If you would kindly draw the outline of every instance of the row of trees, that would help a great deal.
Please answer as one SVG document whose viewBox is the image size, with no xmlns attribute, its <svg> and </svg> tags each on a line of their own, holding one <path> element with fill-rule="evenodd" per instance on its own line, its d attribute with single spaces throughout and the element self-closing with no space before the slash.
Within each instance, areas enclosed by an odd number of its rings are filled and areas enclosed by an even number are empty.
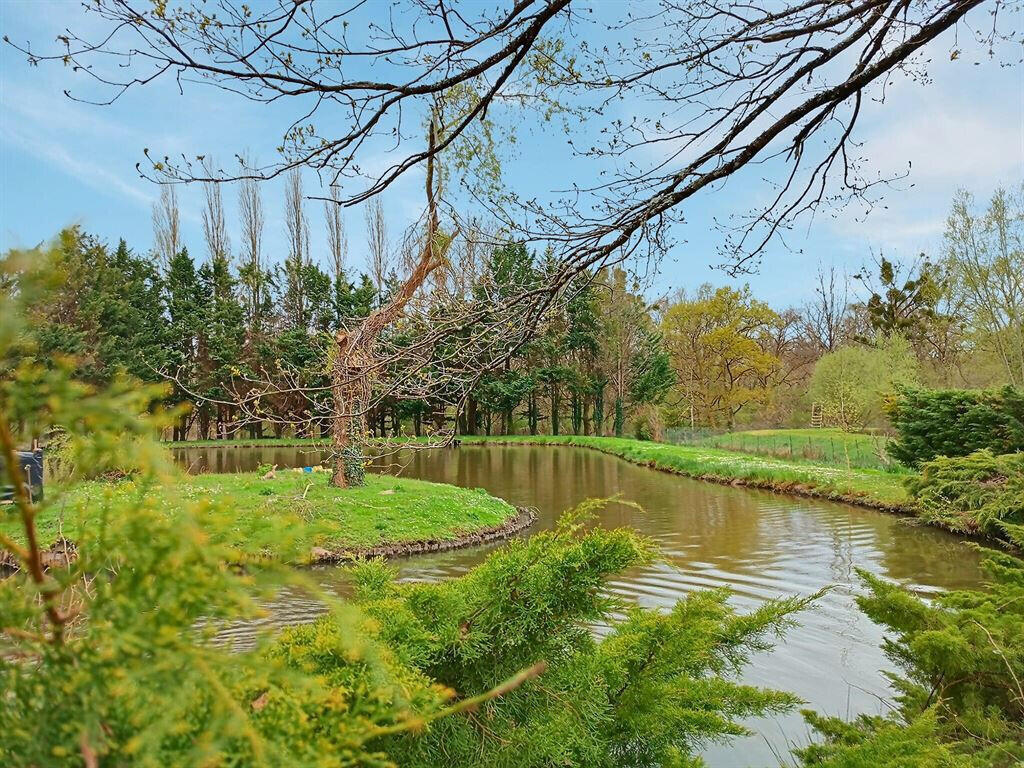
<svg viewBox="0 0 1024 768">
<path fill-rule="evenodd" d="M 393 239 L 379 202 L 366 206 L 367 273 L 348 269 L 348 235 L 339 207 L 330 200 L 323 206 L 328 258 L 312 258 L 308 204 L 298 172 L 289 175 L 284 204 L 288 250 L 279 261 L 268 257 L 264 247 L 264 203 L 258 184 L 239 184 L 239 228 L 229 233 L 220 184 L 207 184 L 202 220 L 207 256 L 197 260 L 182 242 L 177 194 L 166 185 L 154 210 L 154 249 L 148 253 L 132 250 L 123 239 L 113 248 L 77 227 L 63 231 L 49 250 L 58 289 L 33 311 L 44 357 L 72 357 L 84 379 L 103 384 L 123 370 L 144 381 L 172 381 L 171 402 L 191 404 L 173 429 L 173 438 L 263 437 L 268 426 L 277 434 L 326 435 L 332 418 L 331 372 L 338 333 L 365 332 L 366 318 L 389 303 L 402 286 L 397 273 L 409 274 L 424 236 L 419 225 Z M 413 311 L 384 330 L 384 348 L 395 355 L 423 346 L 414 365 L 395 366 L 425 383 L 396 386 L 397 371 L 380 371 L 368 377 L 376 387 L 362 416 L 374 436 L 450 431 L 455 425 L 464 433 L 510 431 L 522 417 L 533 432 L 543 429 L 622 433 L 630 410 L 659 403 L 672 379 L 650 308 L 622 269 L 583 274 L 547 302 L 542 317 L 525 336 L 526 319 L 510 317 L 507 307 L 518 302 L 524 313 L 531 305 L 523 297 L 544 293 L 557 266 L 519 243 L 503 242 L 474 223 L 447 253 L 442 265 L 415 291 Z M 443 343 L 423 344 L 443 316 L 451 327 Z"/>
<path fill-rule="evenodd" d="M 529 331 L 507 308 L 548 285 L 557 266 L 549 256 L 491 234 L 478 225 L 453 243 L 444 264 L 416 294 L 413 315 L 386 330 L 387 347 L 414 350 L 440 316 L 459 318 L 446 342 L 418 352 L 419 385 L 396 389 L 393 376 L 380 376 L 364 417 L 373 436 L 434 432 L 629 434 L 658 438 L 662 426 L 721 427 L 807 423 L 812 403 L 822 407 L 825 423 L 853 429 L 883 421 L 882 397 L 896 385 L 973 386 L 1019 384 L 1024 378 L 1023 193 L 1011 194 L 999 190 L 981 215 L 963 193 L 955 199 L 942 259 L 900 263 L 884 258 L 848 279 L 833 268 L 820 269 L 814 299 L 803 307 L 776 310 L 741 288 L 706 286 L 652 303 L 626 271 L 617 267 L 581 273 L 548 303 Z M 418 228 L 392 239 L 380 204 L 366 208 L 367 272 L 357 273 L 348 266 L 348 235 L 337 204 L 324 206 L 327 253 L 316 259 L 310 253 L 309 205 L 298 173 L 290 176 L 285 200 L 288 252 L 276 261 L 263 252 L 263 200 L 257 184 L 240 184 L 238 246 L 233 252 L 219 185 L 208 184 L 203 217 L 207 256 L 198 261 L 181 242 L 176 195 L 166 186 L 154 214 L 154 251 L 134 252 L 123 240 L 113 249 L 77 228 L 62 232 L 55 246 L 55 268 L 64 281 L 55 298 L 35 310 L 45 355 L 74 355 L 85 377 L 101 383 L 122 369 L 143 380 L 173 380 L 173 401 L 193 406 L 172 431 L 175 439 L 220 437 L 326 433 L 331 419 L 330 369 L 335 334 L 352 329 L 393 296 L 413 259 Z"/>
</svg>

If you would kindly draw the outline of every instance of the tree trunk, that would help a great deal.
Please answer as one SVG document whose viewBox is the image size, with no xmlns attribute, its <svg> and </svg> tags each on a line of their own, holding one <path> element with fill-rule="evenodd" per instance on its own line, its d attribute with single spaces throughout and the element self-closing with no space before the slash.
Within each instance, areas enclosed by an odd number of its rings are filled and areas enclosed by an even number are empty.
<svg viewBox="0 0 1024 768">
<path fill-rule="evenodd" d="M 340 331 L 336 336 L 337 354 L 332 373 L 333 416 L 332 421 L 332 447 L 334 455 L 334 469 L 331 480 L 332 485 L 339 488 L 360 487 L 364 481 L 364 460 L 362 448 L 365 437 L 364 416 L 365 402 L 364 398 L 365 380 L 350 363 L 350 355 L 354 354 L 350 347 L 350 338 L 346 332 Z"/>
<path fill-rule="evenodd" d="M 604 395 L 603 386 L 595 392 L 594 411 L 594 434 L 598 436 L 603 436 L 604 432 Z"/>
<path fill-rule="evenodd" d="M 619 438 L 623 435 L 625 419 L 623 401 L 621 396 L 616 396 L 614 405 L 615 409 L 614 420 L 614 435 Z"/>
<path fill-rule="evenodd" d="M 550 386 L 550 392 L 549 396 L 550 402 L 551 434 L 556 437 L 559 433 L 559 408 L 558 385 L 553 382 Z"/>
<path fill-rule="evenodd" d="M 210 423 L 209 405 L 205 404 L 200 407 L 198 423 L 199 429 L 199 439 L 205 440 L 209 439 Z"/>
</svg>

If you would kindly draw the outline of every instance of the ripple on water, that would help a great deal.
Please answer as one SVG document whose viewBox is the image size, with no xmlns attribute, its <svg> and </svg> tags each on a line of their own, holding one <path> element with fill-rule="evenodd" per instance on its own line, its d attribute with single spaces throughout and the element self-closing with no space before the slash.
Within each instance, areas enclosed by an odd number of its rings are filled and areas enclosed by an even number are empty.
<svg viewBox="0 0 1024 768">
<path fill-rule="evenodd" d="M 553 526 L 560 512 L 589 497 L 608 497 L 617 493 L 643 506 L 643 512 L 615 503 L 598 513 L 596 523 L 608 527 L 631 525 L 661 548 L 662 560 L 613 577 L 606 586 L 609 594 L 624 601 L 664 609 L 698 589 L 727 587 L 732 605 L 747 611 L 773 598 L 812 594 L 827 585 L 833 588 L 797 617 L 801 627 L 788 631 L 771 652 L 756 654 L 741 675 L 743 682 L 792 691 L 820 712 L 847 716 L 884 709 L 880 699 L 890 693 L 883 671 L 893 668 L 880 650 L 883 633 L 858 610 L 853 599 L 860 589 L 856 567 L 906 585 L 925 596 L 980 583 L 977 552 L 938 530 L 908 527 L 893 516 L 849 506 L 703 483 L 635 466 L 601 453 L 566 447 L 463 447 L 456 451 L 415 452 L 404 470 L 408 476 L 483 488 L 515 504 L 536 507 L 541 518 L 533 531 Z M 807 731 L 798 714 L 747 722 L 757 735 L 704 750 L 705 761 L 714 768 L 776 764 L 792 743 L 807 743 Z M 266 604 L 267 617 L 223 630 L 221 637 L 238 647 L 250 645 L 260 630 L 311 621 L 324 610 L 322 604 L 291 591 Z M 402 580 L 435 581 L 459 575 L 480 561 L 493 546 L 395 561 Z M 314 572 L 330 589 L 345 589 L 337 569 L 324 568 Z M 267 458 L 238 451 L 217 460 L 233 467 Z M 288 458 L 279 450 L 269 462 L 289 467 Z M 306 454 L 294 460 L 309 463 Z"/>
</svg>

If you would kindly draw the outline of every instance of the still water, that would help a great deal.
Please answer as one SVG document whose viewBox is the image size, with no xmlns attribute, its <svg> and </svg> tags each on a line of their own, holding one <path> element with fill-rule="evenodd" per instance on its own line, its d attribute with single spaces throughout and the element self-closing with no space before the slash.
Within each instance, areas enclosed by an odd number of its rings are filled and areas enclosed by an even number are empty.
<svg viewBox="0 0 1024 768">
<path fill-rule="evenodd" d="M 559 512 L 587 498 L 617 495 L 642 505 L 643 511 L 612 503 L 600 514 L 599 523 L 607 527 L 632 526 L 659 544 L 664 560 L 620 575 L 609 584 L 610 592 L 650 608 L 667 608 L 687 592 L 712 587 L 729 587 L 735 607 L 746 611 L 771 598 L 808 594 L 828 584 L 834 588 L 799 617 L 800 626 L 789 631 L 771 652 L 757 655 L 743 673 L 743 682 L 793 691 L 819 712 L 847 716 L 884 711 L 890 690 L 882 671 L 894 669 L 879 649 L 884 634 L 858 611 L 853 598 L 859 588 L 855 568 L 861 568 L 902 583 L 922 595 L 979 584 L 979 554 L 953 536 L 933 529 L 908 525 L 901 518 L 856 507 L 711 484 L 662 473 L 587 449 L 545 446 L 466 446 L 455 449 L 409 452 L 387 468 L 412 477 L 484 489 L 517 505 L 536 507 L 540 518 L 532 531 L 552 526 Z M 708 747 L 704 754 L 710 767 L 777 765 L 793 745 L 806 744 L 809 734 L 798 714 L 751 721 L 754 736 Z M 177 450 L 175 459 L 192 471 L 244 471 L 265 463 L 288 467 L 318 463 L 321 457 L 316 450 L 299 448 L 219 448 Z M 480 561 L 491 547 L 408 558 L 398 563 L 403 579 L 440 579 L 460 574 Z M 307 621 L 321 610 L 317 604 L 286 595 L 272 608 L 271 623 Z M 340 584 L 335 568 L 319 570 L 325 583 Z"/>
</svg>

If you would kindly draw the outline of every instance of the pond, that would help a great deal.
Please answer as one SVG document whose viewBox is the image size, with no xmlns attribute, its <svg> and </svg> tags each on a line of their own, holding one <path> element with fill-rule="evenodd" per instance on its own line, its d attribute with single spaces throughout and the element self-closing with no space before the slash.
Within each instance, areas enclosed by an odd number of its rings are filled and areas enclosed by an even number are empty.
<svg viewBox="0 0 1024 768">
<path fill-rule="evenodd" d="M 859 588 L 854 568 L 858 567 L 902 583 L 923 595 L 980 584 L 979 554 L 955 537 L 931 528 L 912 526 L 899 517 L 855 507 L 706 483 L 639 467 L 595 451 L 574 447 L 489 445 L 411 452 L 390 463 L 389 471 L 399 470 L 406 476 L 484 489 L 513 503 L 537 508 L 540 517 L 533 531 L 552 526 L 560 512 L 589 497 L 619 496 L 642 505 L 643 511 L 612 503 L 599 516 L 601 526 L 631 526 L 657 542 L 663 554 L 663 561 L 622 574 L 609 584 L 610 592 L 645 606 L 667 608 L 688 591 L 717 587 L 730 588 L 735 606 L 748 611 L 770 598 L 809 594 L 828 584 L 835 587 L 799 618 L 800 626 L 790 630 L 771 652 L 757 656 L 743 674 L 744 682 L 793 691 L 819 712 L 844 716 L 883 711 L 891 692 L 882 671 L 894 669 L 879 649 L 884 634 L 857 609 L 853 598 Z M 710 747 L 703 753 L 709 766 L 777 765 L 792 745 L 806 744 L 809 733 L 798 714 L 748 722 L 757 735 Z M 234 448 L 176 450 L 175 459 L 193 471 L 241 471 L 276 462 L 281 468 L 319 462 L 320 452 L 306 448 Z M 462 573 L 485 557 L 489 547 L 405 559 L 398 562 L 403 579 L 441 579 Z M 307 621 L 322 609 L 308 600 L 286 596 L 271 607 L 270 623 Z M 325 583 L 340 584 L 336 569 L 320 569 Z"/>
</svg>

